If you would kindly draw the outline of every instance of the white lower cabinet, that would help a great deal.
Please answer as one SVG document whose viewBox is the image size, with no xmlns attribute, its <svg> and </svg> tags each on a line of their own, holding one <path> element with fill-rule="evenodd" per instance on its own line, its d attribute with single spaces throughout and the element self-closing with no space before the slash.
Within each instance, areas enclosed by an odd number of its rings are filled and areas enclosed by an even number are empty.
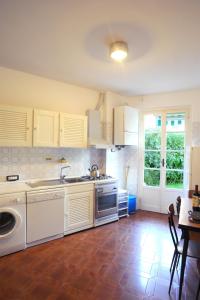
<svg viewBox="0 0 200 300">
<path fill-rule="evenodd" d="M 65 189 L 65 193 L 64 214 L 64 235 L 74 232 L 93 227 L 94 221 L 94 185 L 90 183 L 91 184 L 85 184 L 67 187 Z"/>
</svg>

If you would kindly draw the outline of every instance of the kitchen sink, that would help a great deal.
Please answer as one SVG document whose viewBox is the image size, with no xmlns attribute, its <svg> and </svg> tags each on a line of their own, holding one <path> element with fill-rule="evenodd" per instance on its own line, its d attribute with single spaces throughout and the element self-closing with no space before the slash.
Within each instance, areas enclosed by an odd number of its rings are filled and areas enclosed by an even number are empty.
<svg viewBox="0 0 200 300">
<path fill-rule="evenodd" d="M 78 177 L 74 177 L 76 178 L 66 178 L 62 180 L 60 179 L 44 180 L 39 181 L 35 182 L 27 182 L 27 183 L 30 187 L 35 188 L 44 186 L 48 186 L 59 185 L 70 183 L 76 183 L 86 181 L 86 179 L 84 178 Z"/>
<path fill-rule="evenodd" d="M 64 179 L 64 183 L 74 183 L 86 181 L 86 179 L 79 177 L 75 178 L 68 178 Z"/>
<path fill-rule="evenodd" d="M 33 188 L 44 186 L 48 186 L 59 185 L 64 183 L 64 181 L 62 181 L 59 179 L 55 179 L 53 180 L 45 180 L 34 182 L 27 182 L 28 185 Z"/>
</svg>

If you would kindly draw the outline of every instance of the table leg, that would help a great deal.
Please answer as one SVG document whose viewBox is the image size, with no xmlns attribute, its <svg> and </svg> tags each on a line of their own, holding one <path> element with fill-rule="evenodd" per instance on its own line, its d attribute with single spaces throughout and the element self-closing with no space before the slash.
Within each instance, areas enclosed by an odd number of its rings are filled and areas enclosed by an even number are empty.
<svg viewBox="0 0 200 300">
<path fill-rule="evenodd" d="M 184 274 L 186 262 L 187 254 L 188 244 L 189 240 L 188 237 L 188 233 L 186 232 L 185 231 L 184 238 L 183 251 L 182 255 L 181 266 L 180 281 L 179 290 L 179 295 L 178 299 L 181 300 L 182 290 L 183 283 L 184 279 Z"/>
</svg>

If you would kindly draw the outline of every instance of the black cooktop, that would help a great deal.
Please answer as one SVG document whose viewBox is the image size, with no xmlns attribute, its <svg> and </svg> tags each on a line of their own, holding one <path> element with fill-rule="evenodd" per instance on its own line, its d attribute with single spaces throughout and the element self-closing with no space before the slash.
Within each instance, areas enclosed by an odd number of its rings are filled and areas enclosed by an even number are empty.
<svg viewBox="0 0 200 300">
<path fill-rule="evenodd" d="M 88 181 L 86 180 L 90 181 L 95 180 L 99 180 L 112 179 L 112 177 L 104 174 L 102 174 L 98 177 L 95 177 L 87 175 L 88 176 L 83 176 L 81 177 L 82 179 Z"/>
</svg>

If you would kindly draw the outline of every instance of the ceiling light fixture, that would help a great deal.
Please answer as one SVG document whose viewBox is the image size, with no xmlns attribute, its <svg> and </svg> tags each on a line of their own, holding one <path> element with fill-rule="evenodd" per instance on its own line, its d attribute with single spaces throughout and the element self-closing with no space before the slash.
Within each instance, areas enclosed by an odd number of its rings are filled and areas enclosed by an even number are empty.
<svg viewBox="0 0 200 300">
<path fill-rule="evenodd" d="M 122 62 L 127 56 L 128 52 L 128 48 L 127 43 L 126 43 L 122 41 L 118 41 L 113 43 L 112 42 L 110 49 L 110 57 L 114 60 L 120 62 Z"/>
</svg>

